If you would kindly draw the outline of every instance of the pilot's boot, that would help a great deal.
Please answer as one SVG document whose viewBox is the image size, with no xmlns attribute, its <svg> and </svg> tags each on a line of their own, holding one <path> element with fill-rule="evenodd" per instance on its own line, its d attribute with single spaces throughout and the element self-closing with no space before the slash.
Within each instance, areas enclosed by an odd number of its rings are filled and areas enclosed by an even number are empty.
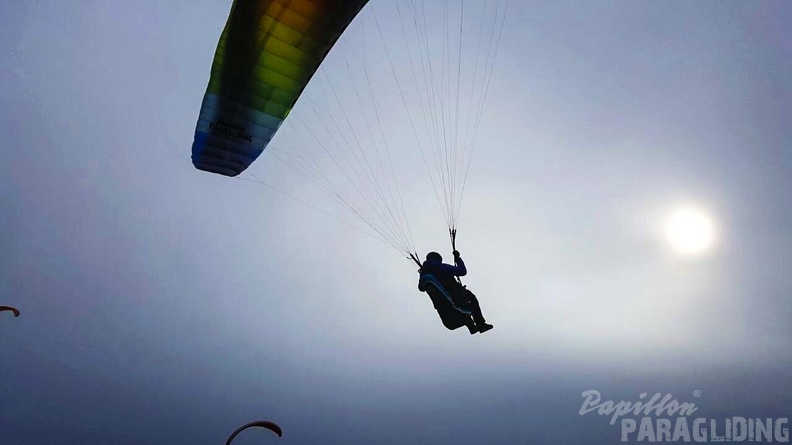
<svg viewBox="0 0 792 445">
<path fill-rule="evenodd" d="M 487 331 L 492 329 L 494 326 L 490 324 L 484 323 L 483 323 L 479 326 L 478 331 L 479 333 L 483 333 Z"/>
</svg>

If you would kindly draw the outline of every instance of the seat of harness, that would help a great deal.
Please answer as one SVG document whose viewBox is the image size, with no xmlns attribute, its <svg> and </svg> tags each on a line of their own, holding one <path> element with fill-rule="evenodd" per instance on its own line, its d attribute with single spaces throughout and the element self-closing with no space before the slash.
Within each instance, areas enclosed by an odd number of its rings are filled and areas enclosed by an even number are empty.
<svg viewBox="0 0 792 445">
<path fill-rule="evenodd" d="M 453 308 L 462 313 L 468 315 L 472 314 L 472 311 L 459 305 L 448 291 L 433 274 L 422 274 L 419 281 L 422 288 L 432 297 L 439 297 L 441 296 L 450 303 Z"/>
</svg>

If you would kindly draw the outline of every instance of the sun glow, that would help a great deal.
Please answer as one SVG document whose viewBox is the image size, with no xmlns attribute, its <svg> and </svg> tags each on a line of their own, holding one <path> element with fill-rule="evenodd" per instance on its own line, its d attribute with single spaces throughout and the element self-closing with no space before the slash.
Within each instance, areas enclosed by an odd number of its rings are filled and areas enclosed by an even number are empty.
<svg viewBox="0 0 792 445">
<path fill-rule="evenodd" d="M 686 207 L 677 209 L 671 213 L 665 222 L 664 227 L 664 233 L 667 240 L 678 253 L 685 255 L 694 255 L 701 254 L 709 250 L 713 245 L 715 238 L 715 230 L 711 218 L 705 213 L 698 209 L 690 207 Z"/>
</svg>

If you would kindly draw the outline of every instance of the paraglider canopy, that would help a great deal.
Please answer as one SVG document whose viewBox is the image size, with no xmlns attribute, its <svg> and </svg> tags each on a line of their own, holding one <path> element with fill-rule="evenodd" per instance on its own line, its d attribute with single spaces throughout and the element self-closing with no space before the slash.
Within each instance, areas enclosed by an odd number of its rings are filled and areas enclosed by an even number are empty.
<svg viewBox="0 0 792 445">
<path fill-rule="evenodd" d="M 246 429 L 254 427 L 259 427 L 268 429 L 276 434 L 280 437 L 282 437 L 282 429 L 276 424 L 271 421 L 256 421 L 250 422 L 240 427 L 231 434 L 226 443 L 226 445 L 230 445 L 236 436 Z"/>
<path fill-rule="evenodd" d="M 197 123 L 192 151 L 192 162 L 197 169 L 229 176 L 238 176 L 261 154 L 285 119 L 332 46 L 368 0 L 278 2 L 269 0 L 235 0 L 229 17 L 217 47 L 209 81 Z"/>
<path fill-rule="evenodd" d="M 7 306 L 0 306 L 0 311 L 12 311 L 15 317 L 17 317 L 20 315 L 20 311 L 17 309 L 13 307 Z"/>
</svg>

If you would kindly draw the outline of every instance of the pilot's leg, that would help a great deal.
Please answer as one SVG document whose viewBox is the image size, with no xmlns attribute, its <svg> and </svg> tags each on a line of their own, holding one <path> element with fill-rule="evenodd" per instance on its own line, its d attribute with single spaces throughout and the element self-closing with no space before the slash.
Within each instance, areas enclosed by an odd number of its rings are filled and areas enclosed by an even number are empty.
<svg viewBox="0 0 792 445">
<path fill-rule="evenodd" d="M 468 306 L 471 310 L 473 319 L 475 323 L 476 327 L 479 332 L 484 332 L 492 328 L 493 325 L 487 324 L 482 313 L 479 303 L 475 295 L 470 291 L 466 287 L 462 290 L 465 294 L 465 296 L 468 300 Z"/>
</svg>

